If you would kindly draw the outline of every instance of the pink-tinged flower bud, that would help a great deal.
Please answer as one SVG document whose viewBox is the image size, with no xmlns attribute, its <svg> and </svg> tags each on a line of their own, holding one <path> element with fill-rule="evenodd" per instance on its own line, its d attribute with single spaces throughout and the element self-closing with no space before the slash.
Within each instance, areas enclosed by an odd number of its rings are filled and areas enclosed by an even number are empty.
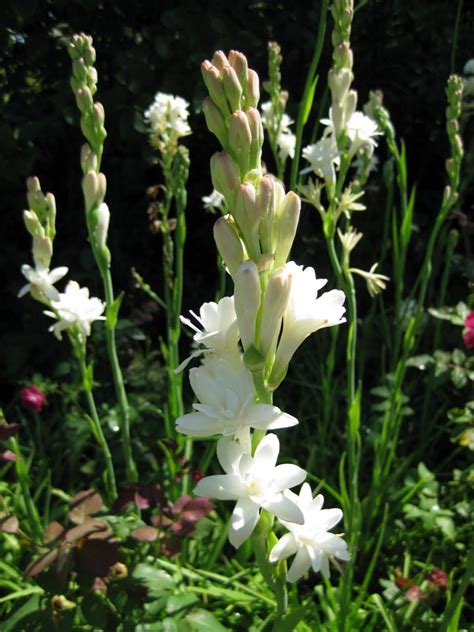
<svg viewBox="0 0 474 632">
<path fill-rule="evenodd" d="M 234 163 L 228 154 L 224 152 L 216 152 L 211 158 L 210 164 L 211 178 L 213 186 L 217 191 L 223 195 L 230 210 L 234 209 L 237 192 L 240 182 L 238 174 Z"/>
<path fill-rule="evenodd" d="M 95 123 L 99 126 L 103 126 L 105 121 L 105 111 L 103 105 L 99 102 L 98 102 L 93 105 L 93 116 Z"/>
<path fill-rule="evenodd" d="M 73 61 L 72 65 L 74 77 L 81 83 L 86 83 L 87 79 L 87 67 L 85 63 L 83 57 Z"/>
<path fill-rule="evenodd" d="M 260 215 L 259 208 L 256 201 L 256 192 L 254 186 L 248 183 L 241 184 L 237 194 L 235 210 L 235 219 L 239 227 L 248 251 L 249 257 L 256 261 L 261 255 L 258 236 L 258 231 L 260 220 Z"/>
<path fill-rule="evenodd" d="M 49 268 L 51 262 L 53 250 L 52 245 L 51 238 L 47 237 L 33 237 L 32 253 L 36 268 L 42 267 Z"/>
<path fill-rule="evenodd" d="M 252 137 L 252 141 L 250 149 L 250 169 L 258 168 L 260 165 L 261 152 L 264 139 L 264 135 L 262 122 L 260 114 L 258 110 L 254 108 L 249 108 L 246 113 Z"/>
<path fill-rule="evenodd" d="M 220 218 L 215 222 L 213 231 L 216 244 L 220 255 L 229 271 L 230 275 L 234 278 L 244 258 L 244 251 L 242 243 L 232 223 L 229 214 Z"/>
<path fill-rule="evenodd" d="M 237 111 L 228 119 L 229 123 L 229 145 L 231 150 L 234 154 L 239 167 L 242 179 L 249 170 L 250 151 L 252 140 L 251 130 L 245 113 L 241 111 Z"/>
<path fill-rule="evenodd" d="M 238 51 L 230 50 L 228 57 L 229 63 L 235 71 L 237 75 L 239 82 L 242 87 L 246 85 L 248 78 L 248 64 L 247 59 L 244 54 Z"/>
<path fill-rule="evenodd" d="M 21 392 L 21 398 L 22 402 L 25 407 L 38 413 L 42 412 L 43 407 L 45 403 L 46 397 L 45 393 L 38 388 L 34 385 L 23 388 Z"/>
<path fill-rule="evenodd" d="M 23 211 L 23 220 L 26 228 L 29 234 L 33 237 L 45 238 L 45 231 L 39 220 L 37 215 L 34 211 L 28 210 Z"/>
<path fill-rule="evenodd" d="M 223 117 L 220 111 L 210 97 L 206 97 L 203 102 L 202 107 L 208 129 L 215 135 L 225 149 L 228 145 L 228 139 L 227 128 Z"/>
<path fill-rule="evenodd" d="M 277 267 L 282 266 L 286 263 L 288 257 L 294 240 L 299 220 L 301 205 L 301 200 L 294 192 L 290 191 L 285 197 L 277 209 L 276 234 L 275 257 L 275 264 Z"/>
<path fill-rule="evenodd" d="M 225 95 L 221 76 L 216 67 L 207 60 L 201 64 L 201 70 L 204 81 L 211 98 L 219 109 L 224 117 L 228 116 L 231 112 L 228 105 Z"/>
<path fill-rule="evenodd" d="M 259 79 L 258 75 L 254 70 L 250 69 L 248 71 L 248 76 L 246 86 L 244 91 L 246 102 L 246 107 L 252 107 L 257 108 L 260 97 Z"/>
<path fill-rule="evenodd" d="M 241 109 L 242 88 L 235 70 L 230 66 L 225 66 L 222 71 L 222 79 L 225 95 L 229 104 L 231 112 L 234 112 Z"/>
<path fill-rule="evenodd" d="M 262 324 L 259 348 L 264 356 L 274 352 L 276 344 L 281 328 L 282 318 L 288 304 L 291 288 L 291 276 L 285 268 L 281 267 L 274 272 L 268 283 L 265 294 L 262 310 Z"/>
<path fill-rule="evenodd" d="M 214 53 L 214 54 L 212 58 L 212 63 L 217 69 L 221 74 L 224 68 L 224 67 L 229 65 L 229 61 L 223 51 L 219 50 Z"/>
<path fill-rule="evenodd" d="M 242 263 L 239 268 L 235 277 L 234 302 L 241 339 L 244 350 L 255 344 L 255 338 L 256 322 L 260 301 L 260 295 L 261 291 L 259 274 L 256 264 L 249 260 Z"/>
<path fill-rule="evenodd" d="M 260 231 L 260 239 L 262 246 L 262 252 L 273 253 L 275 245 L 275 214 L 284 197 L 284 187 L 272 176 L 268 175 L 261 178 L 258 201 L 261 216 Z"/>
</svg>

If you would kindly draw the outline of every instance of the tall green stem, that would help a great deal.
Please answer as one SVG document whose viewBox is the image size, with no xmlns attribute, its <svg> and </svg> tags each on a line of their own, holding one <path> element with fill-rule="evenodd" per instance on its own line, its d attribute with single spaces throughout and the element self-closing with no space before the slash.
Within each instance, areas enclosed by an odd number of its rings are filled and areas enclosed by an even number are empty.
<svg viewBox="0 0 474 632">
<path fill-rule="evenodd" d="M 16 474 L 21 490 L 26 509 L 28 515 L 27 520 L 31 528 L 31 534 L 34 540 L 38 543 L 42 541 L 42 536 L 43 530 L 39 514 L 30 492 L 30 479 L 28 469 L 25 461 L 21 453 L 19 443 L 16 437 L 9 438 L 9 445 L 16 456 L 15 467 Z"/>
</svg>

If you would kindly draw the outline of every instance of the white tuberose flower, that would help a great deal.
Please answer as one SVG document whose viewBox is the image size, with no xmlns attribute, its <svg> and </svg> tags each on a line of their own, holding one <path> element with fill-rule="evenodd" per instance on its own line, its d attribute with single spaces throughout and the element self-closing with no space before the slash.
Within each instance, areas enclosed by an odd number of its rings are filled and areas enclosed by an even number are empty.
<svg viewBox="0 0 474 632">
<path fill-rule="evenodd" d="M 340 535 L 327 532 L 341 520 L 343 514 L 340 509 L 322 509 L 324 499 L 321 493 L 313 499 L 310 485 L 306 483 L 302 486 L 299 496 L 290 491 L 287 492 L 287 497 L 293 499 L 298 505 L 304 514 L 304 523 L 300 525 L 279 519 L 290 532 L 283 536 L 271 550 L 269 558 L 270 563 L 285 559 L 297 553 L 289 570 L 287 578 L 289 582 L 295 582 L 300 578 L 312 567 L 314 572 L 320 571 L 326 577 L 330 577 L 329 562 L 330 558 L 337 558 L 344 561 L 350 560 L 350 555 L 347 550 L 347 545 Z"/>
<path fill-rule="evenodd" d="M 272 374 L 276 379 L 280 377 L 286 368 L 295 352 L 302 342 L 312 333 L 322 328 L 340 324 L 345 322 L 344 293 L 339 290 L 331 290 L 318 297 L 318 291 L 327 283 L 327 279 L 316 279 L 315 270 L 311 267 L 304 268 L 293 262 L 288 262 L 285 267 L 292 278 L 289 302 L 283 317 L 283 330 L 278 346 Z"/>
<path fill-rule="evenodd" d="M 239 355 L 238 345 L 239 333 L 234 304 L 234 297 L 223 297 L 218 303 L 212 302 L 204 303 L 201 307 L 198 315 L 192 311 L 189 312 L 203 329 L 198 328 L 190 319 L 180 315 L 181 322 L 196 332 L 192 338 L 197 345 L 202 345 L 206 348 L 195 351 L 176 368 L 175 372 L 181 372 L 194 357 L 198 357 L 207 350 L 217 355 Z"/>
<path fill-rule="evenodd" d="M 105 320 L 103 313 L 106 305 L 99 299 L 94 297 L 89 298 L 89 288 L 81 288 L 76 281 L 70 281 L 67 285 L 64 293 L 59 294 L 58 301 L 51 301 L 51 306 L 55 311 L 44 311 L 45 315 L 56 318 L 57 322 L 48 329 L 53 332 L 58 339 L 62 338 L 61 332 L 68 329 L 77 328 L 80 334 L 86 337 L 90 334 L 92 321 L 101 320 Z"/>
<path fill-rule="evenodd" d="M 33 289 L 38 291 L 51 300 L 58 300 L 59 292 L 52 286 L 67 274 L 68 268 L 63 266 L 50 270 L 46 267 L 40 264 L 33 268 L 26 264 L 21 266 L 21 273 L 25 276 L 29 283 L 22 287 L 18 293 L 18 297 L 22 297 Z"/>
<path fill-rule="evenodd" d="M 175 142 L 179 138 L 191 134 L 191 130 L 187 120 L 189 115 L 188 111 L 189 103 L 182 98 L 160 92 L 155 95 L 154 101 L 150 107 L 145 111 L 144 115 L 150 126 L 152 136 L 160 142 L 167 143 L 171 141 Z"/>
<path fill-rule="evenodd" d="M 295 426 L 299 421 L 294 417 L 281 411 L 278 407 L 268 404 L 254 403 L 255 397 L 253 382 L 250 374 L 240 357 L 221 357 L 209 356 L 200 367 L 191 369 L 189 375 L 191 386 L 199 401 L 192 405 L 196 412 L 183 415 L 176 420 L 176 427 L 179 432 L 192 436 L 210 436 L 218 434 L 238 437 L 246 448 L 250 449 L 250 428 L 265 430 Z"/>
<path fill-rule="evenodd" d="M 368 116 L 359 111 L 355 111 L 347 122 L 347 132 L 351 142 L 350 152 L 353 157 L 363 146 L 366 149 L 369 156 L 372 156 L 374 149 L 377 145 L 374 137 L 382 134 L 374 120 Z"/>
<path fill-rule="evenodd" d="M 254 457 L 243 451 L 239 444 L 227 438 L 220 439 L 217 445 L 217 457 L 226 474 L 206 477 L 200 481 L 194 491 L 198 495 L 224 500 L 237 500 L 232 516 L 229 531 L 229 540 L 236 549 L 251 535 L 258 521 L 261 507 L 272 513 L 282 520 L 303 524 L 303 513 L 294 500 L 289 498 L 287 490 L 303 481 L 306 475 L 305 471 L 296 465 L 288 464 L 276 465 L 279 449 L 279 442 L 276 435 L 270 434 L 263 438 L 256 449 Z"/>
<path fill-rule="evenodd" d="M 334 136 L 332 134 L 323 138 L 316 143 L 305 147 L 302 152 L 303 158 L 309 162 L 311 166 L 302 172 L 308 172 L 312 170 L 318 176 L 324 178 L 328 186 L 333 186 L 336 180 L 335 167 L 339 167 L 340 159 L 338 150 Z"/>
<path fill-rule="evenodd" d="M 208 196 L 204 196 L 201 198 L 204 206 L 206 209 L 212 212 L 221 211 L 224 205 L 224 196 L 215 189 L 214 188 Z"/>
</svg>

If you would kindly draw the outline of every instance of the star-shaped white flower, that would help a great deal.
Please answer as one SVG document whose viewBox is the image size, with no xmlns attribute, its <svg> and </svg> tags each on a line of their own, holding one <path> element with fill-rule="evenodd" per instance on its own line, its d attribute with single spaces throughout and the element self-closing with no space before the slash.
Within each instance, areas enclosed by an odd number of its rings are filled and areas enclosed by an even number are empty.
<svg viewBox="0 0 474 632">
<path fill-rule="evenodd" d="M 66 275 L 68 271 L 68 267 L 62 266 L 52 270 L 38 263 L 35 269 L 25 263 L 21 268 L 22 273 L 28 281 L 26 285 L 22 287 L 18 293 L 18 297 L 22 297 L 33 289 L 38 291 L 51 300 L 58 300 L 59 296 L 59 292 L 54 288 L 54 284 Z"/>
<path fill-rule="evenodd" d="M 293 426 L 299 422 L 296 418 L 283 412 L 277 407 L 269 404 L 255 403 L 255 395 L 252 377 L 239 355 L 222 357 L 210 355 L 200 367 L 191 369 L 189 375 L 192 388 L 199 402 L 193 404 L 194 412 L 183 415 L 176 420 L 176 427 L 179 432 L 191 436 L 206 436 L 219 435 L 238 437 L 245 448 L 250 450 L 250 427 L 262 430 L 270 430 Z"/>
<path fill-rule="evenodd" d="M 334 186 L 336 179 L 335 167 L 339 167 L 340 161 L 339 153 L 334 136 L 330 134 L 317 142 L 304 148 L 302 154 L 304 159 L 308 161 L 311 166 L 303 171 L 302 173 L 312 171 L 320 177 L 324 178 L 328 186 Z"/>
<path fill-rule="evenodd" d="M 288 573 L 287 578 L 289 582 L 294 582 L 301 578 L 311 567 L 315 573 L 319 571 L 326 577 L 330 577 L 329 560 L 335 558 L 344 561 L 351 560 L 347 548 L 347 544 L 340 535 L 333 534 L 328 532 L 342 519 L 342 511 L 338 509 L 322 509 L 324 499 L 321 493 L 313 499 L 311 488 L 307 482 L 301 488 L 299 496 L 290 491 L 286 493 L 287 497 L 297 503 L 304 515 L 304 524 L 297 524 L 280 519 L 281 523 L 290 531 L 280 539 L 270 552 L 269 561 L 273 563 L 296 554 Z"/>
<path fill-rule="evenodd" d="M 257 523 L 262 508 L 272 513 L 281 520 L 302 524 L 304 519 L 303 513 L 296 502 L 288 494 L 288 489 L 297 485 L 305 479 L 307 473 L 298 466 L 291 464 L 276 465 L 279 449 L 279 441 L 276 435 L 270 434 L 264 437 L 257 447 L 253 457 L 242 449 L 238 443 L 226 438 L 219 440 L 217 447 L 218 459 L 226 474 L 206 477 L 199 482 L 194 491 L 198 495 L 224 500 L 237 500 L 232 516 L 229 531 L 229 541 L 237 549 L 252 533 Z"/>
<path fill-rule="evenodd" d="M 207 196 L 203 196 L 201 199 L 205 208 L 211 212 L 222 211 L 224 204 L 224 200 L 225 202 L 224 196 L 215 189 L 213 189 L 211 193 Z"/>
<path fill-rule="evenodd" d="M 271 380 L 281 378 L 293 355 L 304 340 L 311 334 L 322 328 L 340 324 L 345 322 L 344 314 L 345 310 L 344 306 L 345 296 L 341 290 L 333 290 L 324 293 L 318 298 L 318 291 L 327 283 L 327 279 L 317 279 L 314 269 L 310 267 L 304 268 L 293 262 L 288 262 L 285 267 L 292 278 L 289 302 L 283 317 L 283 327 L 276 354 Z"/>
<path fill-rule="evenodd" d="M 70 281 L 67 285 L 64 293 L 59 294 L 58 300 L 50 303 L 54 311 L 44 311 L 45 315 L 57 319 L 57 322 L 52 325 L 48 330 L 53 331 L 58 340 L 62 338 L 62 331 L 69 329 L 76 329 L 82 336 L 86 337 L 90 335 L 92 323 L 97 320 L 105 320 L 103 313 L 106 305 L 99 299 L 94 297 L 89 298 L 89 288 L 81 288 L 76 281 Z"/>
<path fill-rule="evenodd" d="M 374 120 L 368 116 L 359 111 L 357 111 L 352 114 L 347 123 L 347 133 L 351 142 L 350 152 L 353 157 L 361 148 L 365 148 L 369 156 L 372 156 L 374 149 L 377 145 L 375 137 L 382 134 Z"/>
<path fill-rule="evenodd" d="M 204 347 L 191 353 L 174 371 L 178 373 L 183 370 L 193 358 L 197 357 L 208 351 L 218 356 L 239 354 L 238 344 L 239 332 L 233 297 L 223 297 L 218 303 L 212 302 L 203 303 L 199 311 L 199 315 L 190 310 L 190 313 L 201 327 L 196 326 L 190 319 L 180 315 L 181 322 L 189 327 L 195 332 L 193 339 L 197 345 Z"/>
</svg>

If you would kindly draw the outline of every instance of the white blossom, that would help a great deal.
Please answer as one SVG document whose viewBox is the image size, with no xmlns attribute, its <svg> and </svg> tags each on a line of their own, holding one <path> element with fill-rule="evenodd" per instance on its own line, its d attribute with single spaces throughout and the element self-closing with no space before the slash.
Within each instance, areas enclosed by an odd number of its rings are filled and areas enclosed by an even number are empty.
<svg viewBox="0 0 474 632">
<path fill-rule="evenodd" d="M 207 357 L 202 365 L 189 371 L 189 377 L 192 388 L 199 402 L 193 404 L 194 411 L 179 417 L 176 421 L 176 430 L 190 436 L 205 436 L 220 435 L 237 437 L 245 448 L 250 449 L 250 428 L 269 430 L 293 426 L 299 422 L 296 418 L 283 412 L 277 407 L 270 404 L 256 403 L 253 381 L 250 373 L 239 356 L 220 357 L 211 355 Z"/>
<path fill-rule="evenodd" d="M 295 122 L 284 112 L 279 122 L 275 116 L 271 102 L 268 101 L 261 104 L 262 114 L 262 122 L 264 127 L 272 134 L 276 134 L 276 140 L 279 150 L 280 159 L 284 162 L 289 157 L 293 159 L 296 141 L 296 136 L 292 133 L 290 126 Z"/>
<path fill-rule="evenodd" d="M 362 277 L 366 280 L 367 288 L 369 294 L 372 298 L 383 291 L 386 287 L 386 281 L 391 280 L 388 276 L 374 272 L 379 264 L 376 261 L 371 267 L 369 271 L 365 271 L 358 268 L 350 268 L 349 271 L 353 273 L 357 274 Z"/>
<path fill-rule="evenodd" d="M 463 74 L 467 76 L 472 75 L 474 75 L 474 59 L 470 59 L 465 63 L 463 71 Z"/>
<path fill-rule="evenodd" d="M 283 316 L 283 329 L 278 345 L 272 374 L 275 379 L 281 378 L 293 355 L 304 340 L 312 333 L 322 328 L 340 324 L 345 322 L 344 314 L 345 310 L 343 305 L 345 298 L 344 292 L 335 289 L 324 293 L 318 298 L 318 291 L 327 284 L 327 279 L 317 279 L 314 269 L 310 266 L 305 269 L 293 262 L 288 262 L 285 267 L 292 277 L 290 295 L 287 308 Z"/>
<path fill-rule="evenodd" d="M 38 262 L 35 269 L 25 263 L 21 268 L 22 273 L 29 282 L 22 287 L 18 293 L 18 297 L 22 297 L 29 292 L 35 290 L 46 297 L 51 300 L 58 300 L 60 294 L 53 285 L 68 273 L 68 267 L 62 266 L 51 270 Z"/>
<path fill-rule="evenodd" d="M 325 180 L 328 186 L 334 186 L 336 179 L 335 167 L 339 167 L 340 161 L 339 152 L 336 143 L 335 138 L 332 134 L 323 138 L 316 143 L 309 145 L 303 149 L 302 155 L 304 159 L 310 163 L 310 167 L 302 171 L 305 172 L 313 171 L 317 175 Z"/>
<path fill-rule="evenodd" d="M 313 499 L 310 484 L 304 483 L 298 496 L 289 490 L 286 495 L 298 504 L 304 516 L 303 525 L 279 519 L 289 532 L 280 539 L 270 552 L 269 561 L 273 563 L 296 554 L 288 573 L 287 578 L 289 582 L 295 582 L 300 578 L 312 567 L 314 572 L 320 571 L 326 578 L 330 577 L 329 560 L 336 558 L 343 561 L 350 561 L 347 545 L 340 535 L 329 533 L 329 530 L 339 523 L 343 515 L 341 509 L 322 509 L 324 499 L 321 493 Z"/>
<path fill-rule="evenodd" d="M 194 491 L 198 495 L 224 500 L 237 500 L 232 516 L 229 529 L 229 541 L 237 549 L 252 533 L 257 523 L 262 508 L 272 513 L 281 520 L 302 524 L 304 516 L 294 499 L 289 497 L 288 489 L 300 483 L 305 479 L 306 473 L 302 468 L 292 464 L 276 465 L 279 449 L 279 441 L 276 435 L 268 434 L 260 442 L 253 457 L 237 443 L 227 438 L 220 439 L 217 445 L 217 457 L 226 474 L 206 477 L 200 481 Z"/>
<path fill-rule="evenodd" d="M 224 196 L 215 189 L 207 196 L 201 197 L 204 207 L 211 212 L 222 211 L 224 204 L 224 200 L 225 202 Z"/>
<path fill-rule="evenodd" d="M 368 116 L 359 111 L 355 111 L 349 119 L 347 125 L 347 133 L 351 142 L 350 152 L 353 157 L 362 147 L 366 150 L 369 156 L 372 156 L 374 149 L 377 145 L 375 137 L 382 134 L 374 120 Z"/>
<path fill-rule="evenodd" d="M 77 282 L 69 280 L 64 293 L 59 294 L 58 300 L 52 301 L 51 306 L 54 311 L 44 311 L 45 315 L 57 319 L 57 322 L 52 325 L 48 330 L 53 331 L 58 340 L 62 338 L 62 331 L 76 329 L 82 336 L 86 337 L 90 335 L 92 323 L 97 320 L 105 320 L 103 313 L 106 305 L 99 299 L 95 297 L 89 297 L 89 288 L 80 288 Z"/>
<path fill-rule="evenodd" d="M 152 139 L 159 144 L 162 143 L 166 145 L 169 143 L 175 142 L 181 137 L 191 134 L 191 130 L 188 123 L 189 112 L 188 111 L 189 103 L 180 97 L 158 92 L 155 96 L 154 100 L 150 107 L 145 111 L 144 116 L 150 127 Z"/>
</svg>

